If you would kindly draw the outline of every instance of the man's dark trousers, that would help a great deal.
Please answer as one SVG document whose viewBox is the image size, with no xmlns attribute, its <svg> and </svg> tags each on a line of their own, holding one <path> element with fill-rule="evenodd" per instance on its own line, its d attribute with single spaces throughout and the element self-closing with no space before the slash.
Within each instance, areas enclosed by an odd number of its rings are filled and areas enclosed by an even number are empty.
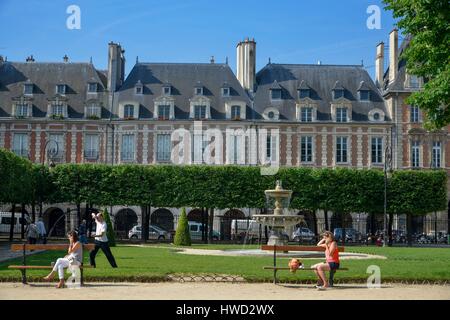
<svg viewBox="0 0 450 320">
<path fill-rule="evenodd" d="M 109 246 L 108 242 L 104 242 L 96 240 L 95 241 L 95 246 L 94 250 L 90 252 L 90 262 L 91 266 L 96 266 L 95 262 L 95 258 L 97 253 L 101 248 L 110 263 L 110 264 L 113 268 L 117 268 L 117 265 L 115 260 L 109 247 Z"/>
</svg>

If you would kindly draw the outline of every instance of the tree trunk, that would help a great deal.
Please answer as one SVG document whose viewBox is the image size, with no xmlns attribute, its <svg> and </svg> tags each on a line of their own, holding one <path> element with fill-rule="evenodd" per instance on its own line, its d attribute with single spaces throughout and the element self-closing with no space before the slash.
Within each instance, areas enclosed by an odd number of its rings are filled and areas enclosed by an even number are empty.
<svg viewBox="0 0 450 320">
<path fill-rule="evenodd" d="M 209 208 L 205 208 L 205 228 L 204 226 L 205 232 L 205 241 L 204 239 L 205 244 L 208 244 L 209 232 L 208 233 L 209 225 L 208 221 L 209 219 Z"/>
<path fill-rule="evenodd" d="M 393 244 L 393 237 L 392 233 L 393 223 L 393 213 L 389 213 L 388 230 L 388 237 L 389 241 L 388 242 L 388 246 L 392 246 Z"/>
<path fill-rule="evenodd" d="M 412 246 L 412 216 L 411 214 L 407 214 L 407 240 L 408 246 Z"/>
<path fill-rule="evenodd" d="M 317 238 L 318 234 L 318 222 L 317 217 L 315 212 L 313 212 L 313 217 L 314 229 L 314 233 L 316 236 Z"/>
<path fill-rule="evenodd" d="M 81 204 L 79 203 L 77 203 L 77 218 L 79 222 L 81 219 Z"/>
<path fill-rule="evenodd" d="M 23 222 L 25 222 L 25 204 L 22 203 L 21 206 L 21 218 L 19 222 L 21 226 L 21 239 L 23 240 L 25 237 L 25 226 Z"/>
<path fill-rule="evenodd" d="M 39 204 L 39 217 L 41 217 L 42 219 L 43 215 L 43 211 L 42 213 L 43 209 L 43 204 L 42 200 Z"/>
<path fill-rule="evenodd" d="M 213 240 L 213 235 L 214 217 L 214 208 L 210 208 L 209 221 L 209 236 L 208 236 L 210 244 Z"/>
<path fill-rule="evenodd" d="M 342 233 L 342 244 L 345 245 L 346 235 L 346 231 L 345 218 L 345 214 L 343 213 L 341 213 L 341 217 Z"/>
<path fill-rule="evenodd" d="M 328 216 L 328 211 L 326 210 L 324 210 L 325 227 L 325 230 L 330 231 L 331 231 L 329 227 Z"/>
<path fill-rule="evenodd" d="M 36 221 L 36 211 L 35 204 L 33 201 L 32 206 L 32 222 L 35 223 Z"/>
<path fill-rule="evenodd" d="M 12 204 L 11 215 L 10 230 L 9 241 L 13 241 L 14 234 L 14 230 L 15 214 L 16 205 L 14 204 Z"/>
<path fill-rule="evenodd" d="M 149 216 L 148 211 L 148 206 L 141 206 L 141 223 L 142 225 L 141 240 L 144 244 L 145 243 L 147 242 L 149 233 L 149 225 L 147 221 Z"/>
</svg>

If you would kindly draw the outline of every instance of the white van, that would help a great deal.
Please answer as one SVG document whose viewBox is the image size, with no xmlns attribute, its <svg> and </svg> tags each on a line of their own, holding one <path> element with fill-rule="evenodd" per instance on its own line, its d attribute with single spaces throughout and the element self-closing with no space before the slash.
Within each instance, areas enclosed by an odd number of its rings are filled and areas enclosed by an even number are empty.
<svg viewBox="0 0 450 320">
<path fill-rule="evenodd" d="M 231 223 L 231 240 L 244 240 L 246 236 L 248 241 L 252 241 L 258 239 L 259 239 L 260 228 L 260 224 L 254 220 L 248 219 L 233 219 Z M 263 237 L 264 235 L 264 226 L 261 230 Z"/>
<path fill-rule="evenodd" d="M 9 234 L 10 230 L 11 219 L 12 215 L 11 212 L 0 212 L 0 234 Z M 20 223 L 24 225 L 26 230 L 27 223 L 26 219 L 29 218 L 28 214 L 25 215 L 25 219 L 23 220 L 20 212 L 16 212 L 14 216 L 15 221 L 14 222 L 14 233 L 17 234 L 21 233 L 21 227 Z"/>
</svg>

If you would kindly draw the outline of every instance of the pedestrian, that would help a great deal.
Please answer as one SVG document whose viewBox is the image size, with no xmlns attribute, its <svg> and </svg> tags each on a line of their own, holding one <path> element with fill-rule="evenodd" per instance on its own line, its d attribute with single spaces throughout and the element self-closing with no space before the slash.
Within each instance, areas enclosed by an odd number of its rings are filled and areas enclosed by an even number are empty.
<svg viewBox="0 0 450 320">
<path fill-rule="evenodd" d="M 36 222 L 37 230 L 38 228 L 39 239 L 42 244 L 46 244 L 47 242 L 47 236 L 45 226 L 42 217 L 39 217 L 38 221 Z"/>
<path fill-rule="evenodd" d="M 107 236 L 107 225 L 102 213 L 97 213 L 99 214 L 92 213 L 92 218 L 95 220 L 96 224 L 95 246 L 94 250 L 90 254 L 90 262 L 91 266 L 96 267 L 95 258 L 97 253 L 99 249 L 102 249 L 110 264 L 114 268 L 118 268 L 115 260 L 110 249 Z"/>
<path fill-rule="evenodd" d="M 27 235 L 28 243 L 31 244 L 35 244 L 37 243 L 37 239 L 39 235 L 38 229 L 35 223 L 32 222 L 28 224 Z"/>
<path fill-rule="evenodd" d="M 79 237 L 80 241 L 82 244 L 86 244 L 88 243 L 87 238 L 87 231 L 86 220 L 84 219 L 83 218 L 82 222 L 79 227 Z"/>
</svg>

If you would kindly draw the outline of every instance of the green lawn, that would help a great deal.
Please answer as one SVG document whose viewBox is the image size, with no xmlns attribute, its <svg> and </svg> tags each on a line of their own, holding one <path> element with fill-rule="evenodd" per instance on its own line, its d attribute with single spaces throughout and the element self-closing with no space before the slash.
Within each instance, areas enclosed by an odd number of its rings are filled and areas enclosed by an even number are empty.
<svg viewBox="0 0 450 320">
<path fill-rule="evenodd" d="M 233 257 L 186 255 L 177 253 L 177 248 L 172 245 L 142 246 L 119 246 L 112 249 L 119 267 L 118 269 L 112 269 L 101 251 L 97 256 L 97 269 L 88 269 L 85 273 L 86 281 L 163 281 L 168 274 L 219 274 L 240 275 L 250 281 L 272 281 L 272 274 L 271 270 L 263 270 L 262 267 L 271 265 L 273 261 L 271 257 Z M 450 281 L 450 248 L 393 248 L 371 247 L 347 247 L 345 251 L 385 255 L 387 260 L 374 259 L 368 260 L 342 260 L 340 265 L 351 270 L 336 273 L 335 279 L 342 281 L 365 281 L 369 275 L 366 271 L 369 265 L 378 265 L 381 269 L 382 281 Z M 20 281 L 20 272 L 16 270 L 10 270 L 6 267 L 11 264 L 21 264 L 21 258 L 0 263 L 0 281 Z M 47 265 L 64 255 L 64 252 L 45 252 L 28 257 L 28 264 Z M 314 273 L 307 271 L 300 271 L 295 274 L 285 271 L 279 271 L 279 279 L 283 281 L 306 281 L 314 279 Z M 194 245 L 193 248 L 228 249 L 256 248 L 256 245 L 241 246 L 237 245 Z M 26 273 L 30 280 L 38 280 L 47 273 L 43 270 L 32 270 Z M 278 258 L 278 265 L 287 266 L 288 258 Z M 304 260 L 307 267 L 321 260 Z M 86 255 L 85 262 L 89 261 Z"/>
</svg>

